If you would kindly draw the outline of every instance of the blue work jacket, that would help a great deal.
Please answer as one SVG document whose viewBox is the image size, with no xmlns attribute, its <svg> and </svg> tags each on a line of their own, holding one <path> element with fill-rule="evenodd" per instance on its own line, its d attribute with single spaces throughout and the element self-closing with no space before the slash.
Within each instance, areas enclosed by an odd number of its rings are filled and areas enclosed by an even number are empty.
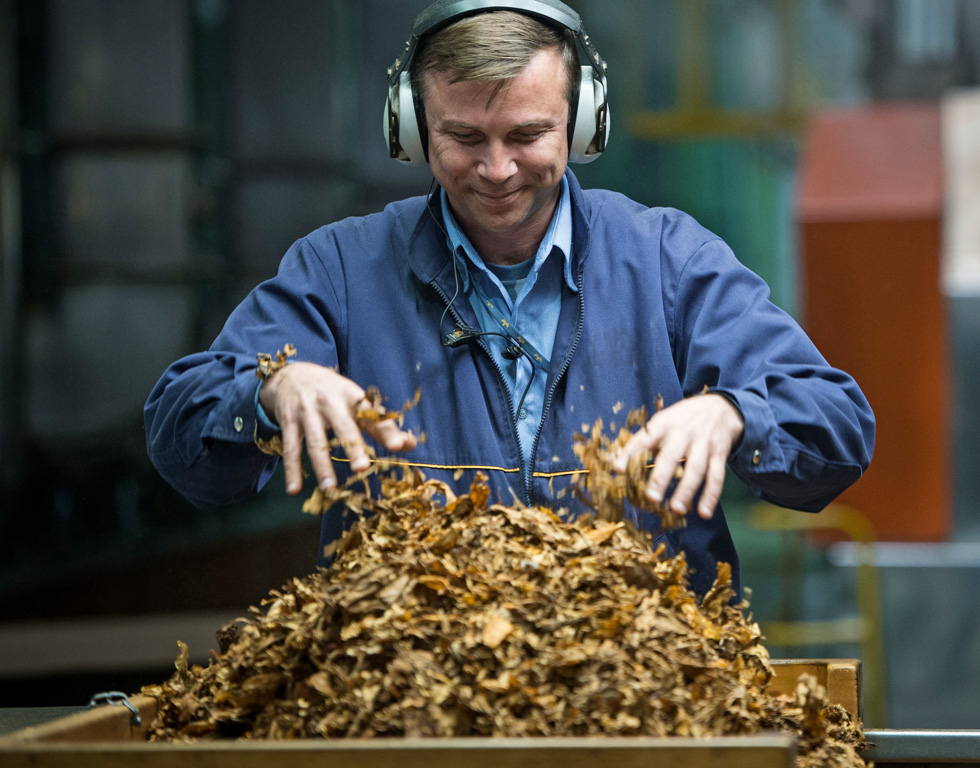
<svg viewBox="0 0 980 768">
<path fill-rule="evenodd" d="M 452 260 L 440 225 L 439 194 L 391 203 L 382 212 L 326 225 L 292 245 L 274 278 L 257 286 L 232 314 L 209 350 L 180 359 L 166 371 L 144 407 L 149 455 L 163 476 L 195 504 L 226 504 L 258 492 L 278 461 L 255 448 L 256 355 L 295 345 L 298 359 L 333 367 L 362 386 L 376 385 L 395 408 L 421 389 L 420 404 L 406 415 L 405 427 L 428 437 L 413 452 L 396 457 L 463 492 L 479 470 L 488 476 L 492 501 L 546 505 L 573 515 L 582 511 L 572 494 L 561 494 L 580 465 L 573 451 L 573 435 L 598 419 L 621 423 L 627 411 L 645 405 L 651 412 L 659 394 L 667 405 L 708 388 L 727 394 L 744 414 L 745 433 L 729 459 L 729 467 L 763 499 L 801 510 L 818 511 L 861 475 L 871 459 L 875 417 L 852 377 L 828 364 L 793 319 L 769 301 L 766 283 L 738 262 L 725 243 L 679 210 L 647 207 L 611 191 L 583 190 L 568 170 L 573 210 L 573 272 L 579 291 L 564 290 L 529 482 L 524 479 L 510 393 L 499 368 L 480 339 L 452 349 L 440 343 L 453 324 L 478 325 L 470 303 L 457 297 L 440 328 L 440 320 L 455 288 Z M 731 562 L 738 587 L 738 558 L 721 508 L 708 521 L 690 513 L 688 527 L 663 533 L 655 516 L 629 511 L 631 521 L 665 540 L 671 553 L 684 551 L 692 570 L 692 588 L 703 594 L 714 580 L 717 561 Z M 346 523 L 340 512 L 324 514 L 321 546 L 338 536 Z M 347 464 L 340 462 L 337 473 L 342 483 Z"/>
</svg>

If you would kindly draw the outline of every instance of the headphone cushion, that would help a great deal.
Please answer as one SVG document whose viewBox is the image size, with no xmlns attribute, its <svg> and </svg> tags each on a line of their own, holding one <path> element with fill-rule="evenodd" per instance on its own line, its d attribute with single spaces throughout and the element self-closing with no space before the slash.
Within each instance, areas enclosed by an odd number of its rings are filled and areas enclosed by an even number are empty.
<svg viewBox="0 0 980 768">
<path fill-rule="evenodd" d="M 600 125 L 598 109 L 605 101 L 602 83 L 595 79 L 592 66 L 582 66 L 580 80 L 578 101 L 569 148 L 569 163 L 587 163 L 598 157 L 598 153 L 586 154 L 597 133 Z"/>
<path fill-rule="evenodd" d="M 396 85 L 390 90 L 385 109 L 385 137 L 391 151 L 393 142 L 398 159 L 409 164 L 424 165 L 427 161 L 421 130 L 421 122 L 418 117 L 409 72 L 405 71 L 400 74 Z M 395 112 L 397 129 L 394 136 L 389 136 L 388 126 L 392 118 L 391 112 L 393 108 Z"/>
</svg>

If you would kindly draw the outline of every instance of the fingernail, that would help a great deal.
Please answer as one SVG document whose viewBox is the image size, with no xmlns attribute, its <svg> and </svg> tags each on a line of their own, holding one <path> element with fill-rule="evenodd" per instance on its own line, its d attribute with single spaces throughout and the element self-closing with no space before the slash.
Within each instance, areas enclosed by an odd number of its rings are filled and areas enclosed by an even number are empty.
<svg viewBox="0 0 980 768">
<path fill-rule="evenodd" d="M 673 500 L 671 503 L 671 510 L 677 514 L 686 514 L 687 509 L 685 504 L 677 500 Z"/>
<path fill-rule="evenodd" d="M 319 487 L 321 491 L 326 491 L 333 487 L 335 482 L 333 478 L 327 477 L 329 478 L 325 478 L 320 482 Z"/>
<path fill-rule="evenodd" d="M 294 480 L 287 485 L 287 493 L 292 494 L 298 493 L 300 489 L 300 484 Z"/>
<path fill-rule="evenodd" d="M 657 487 L 653 486 L 648 486 L 646 490 L 646 494 L 649 499 L 653 502 L 658 504 L 662 502 L 663 498 L 662 492 Z"/>
</svg>

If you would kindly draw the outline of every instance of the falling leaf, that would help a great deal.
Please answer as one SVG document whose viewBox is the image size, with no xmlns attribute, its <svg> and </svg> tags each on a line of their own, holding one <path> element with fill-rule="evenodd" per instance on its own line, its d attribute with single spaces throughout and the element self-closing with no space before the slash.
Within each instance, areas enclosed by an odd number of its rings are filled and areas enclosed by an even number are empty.
<svg viewBox="0 0 980 768">
<path fill-rule="evenodd" d="M 514 629 L 513 624 L 505 618 L 495 613 L 489 613 L 483 628 L 482 639 L 483 644 L 493 649 L 497 648 L 503 641 Z"/>
</svg>

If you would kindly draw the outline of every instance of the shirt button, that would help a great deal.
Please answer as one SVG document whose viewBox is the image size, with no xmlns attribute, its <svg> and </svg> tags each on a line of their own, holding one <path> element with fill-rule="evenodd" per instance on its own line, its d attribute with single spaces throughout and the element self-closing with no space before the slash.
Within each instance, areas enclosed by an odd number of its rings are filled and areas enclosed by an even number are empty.
<svg viewBox="0 0 980 768">
<path fill-rule="evenodd" d="M 752 457 L 752 464 L 757 465 L 761 462 L 762 458 L 762 454 L 760 450 L 754 450 Z"/>
<path fill-rule="evenodd" d="M 241 432 L 244 427 L 244 420 L 239 416 L 235 418 L 233 424 L 234 424 L 234 428 L 236 432 Z"/>
<path fill-rule="evenodd" d="M 520 419 L 524 419 L 528 416 L 527 410 L 526 408 L 522 407 L 519 412 L 518 414 L 518 418 Z"/>
</svg>

